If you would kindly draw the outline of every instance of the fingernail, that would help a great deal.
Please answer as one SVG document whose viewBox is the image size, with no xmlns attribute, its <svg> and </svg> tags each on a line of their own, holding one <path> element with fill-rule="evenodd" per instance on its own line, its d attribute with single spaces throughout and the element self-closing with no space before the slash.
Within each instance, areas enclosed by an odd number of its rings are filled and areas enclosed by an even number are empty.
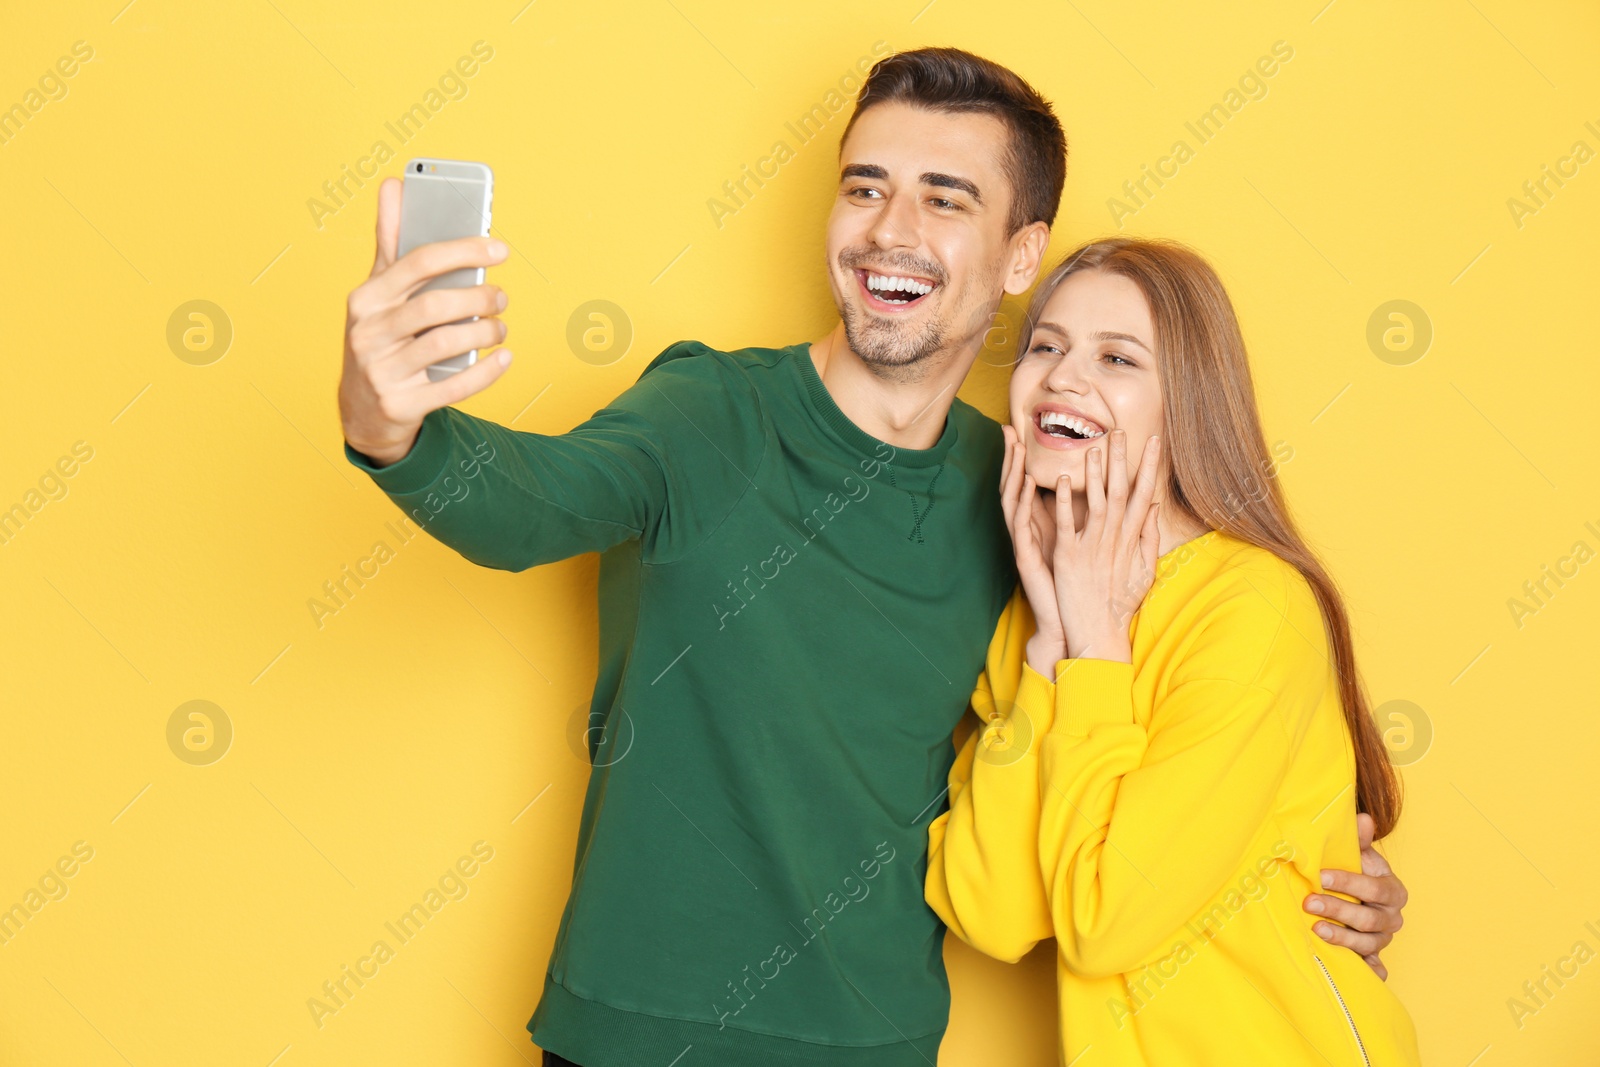
<svg viewBox="0 0 1600 1067">
<path fill-rule="evenodd" d="M 1323 923 L 1317 923 L 1314 928 L 1316 933 L 1325 939 L 1330 938 L 1332 933 L 1331 927 Z"/>
<path fill-rule="evenodd" d="M 489 256 L 496 260 L 504 259 L 508 252 L 508 246 L 502 241 L 494 240 L 489 243 L 486 250 Z"/>
<path fill-rule="evenodd" d="M 1317 897 L 1311 897 L 1306 904 L 1306 909 L 1310 912 L 1317 914 L 1322 914 L 1325 909 L 1323 901 Z"/>
<path fill-rule="evenodd" d="M 497 295 L 496 300 L 496 305 L 498 310 L 504 310 L 508 304 L 508 296 L 504 291 L 500 291 Z"/>
<path fill-rule="evenodd" d="M 1327 871 L 1323 871 L 1320 876 L 1321 883 L 1324 888 L 1332 887 L 1333 882 L 1333 874 Z"/>
<path fill-rule="evenodd" d="M 509 350 L 501 349 L 497 354 L 498 361 L 502 367 L 508 366 L 512 359 L 512 354 Z"/>
</svg>

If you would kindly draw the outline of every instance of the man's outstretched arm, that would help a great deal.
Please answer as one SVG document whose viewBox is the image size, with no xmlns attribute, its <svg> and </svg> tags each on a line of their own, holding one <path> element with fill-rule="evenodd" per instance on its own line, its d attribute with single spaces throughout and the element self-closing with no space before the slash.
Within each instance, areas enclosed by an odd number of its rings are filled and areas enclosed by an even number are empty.
<svg viewBox="0 0 1600 1067">
<path fill-rule="evenodd" d="M 374 262 L 368 279 L 350 293 L 347 303 L 343 369 L 337 398 L 346 442 L 378 469 L 397 463 L 409 454 L 428 412 L 458 402 L 485 389 L 503 373 L 511 358 L 510 350 L 498 350 L 462 372 L 440 382 L 429 382 L 424 371 L 433 363 L 476 348 L 483 352 L 505 339 L 506 327 L 498 315 L 507 305 L 507 295 L 495 285 L 435 290 L 410 299 L 423 284 L 454 269 L 492 266 L 507 258 L 505 243 L 486 237 L 471 237 L 424 245 L 396 258 L 402 189 L 399 180 L 387 177 L 379 188 Z"/>
<path fill-rule="evenodd" d="M 1325 888 L 1357 898 L 1355 903 L 1331 894 L 1310 894 L 1303 903 L 1306 911 L 1335 921 L 1314 924 L 1315 931 L 1330 943 L 1348 948 L 1362 956 L 1380 978 L 1387 979 L 1387 970 L 1379 956 L 1403 924 L 1402 911 L 1408 900 L 1407 889 L 1391 869 L 1386 859 L 1373 848 L 1374 822 L 1368 814 L 1357 816 L 1362 865 L 1362 873 L 1324 869 L 1322 877 Z"/>
<path fill-rule="evenodd" d="M 449 406 L 489 387 L 505 370 L 504 350 L 489 352 L 507 333 L 498 316 L 508 301 L 495 285 L 415 293 L 427 281 L 453 269 L 492 265 L 505 259 L 505 245 L 490 238 L 475 237 L 424 245 L 396 259 L 401 186 L 390 178 L 380 185 L 375 256 L 371 275 L 349 296 L 339 403 L 347 456 L 431 535 L 479 565 L 516 571 L 642 537 L 654 552 L 669 552 L 719 516 L 748 480 L 727 456 L 740 451 L 724 439 L 718 453 L 699 427 L 749 435 L 759 407 L 709 359 L 658 359 L 632 388 L 568 434 L 550 435 L 512 430 Z M 438 383 L 427 380 L 427 365 L 475 348 L 486 354 L 473 366 Z M 655 544 L 658 528 L 671 543 Z M 670 504 L 676 518 L 663 523 Z M 691 507 L 688 478 L 695 480 Z"/>
</svg>

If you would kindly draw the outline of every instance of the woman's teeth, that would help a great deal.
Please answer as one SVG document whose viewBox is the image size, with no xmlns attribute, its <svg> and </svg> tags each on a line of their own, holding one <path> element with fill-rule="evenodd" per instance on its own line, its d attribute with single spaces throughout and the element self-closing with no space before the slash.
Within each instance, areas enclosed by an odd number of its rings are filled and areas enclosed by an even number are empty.
<svg viewBox="0 0 1600 1067">
<path fill-rule="evenodd" d="M 1039 417 L 1039 426 L 1045 432 L 1074 439 L 1093 439 L 1104 435 L 1105 431 L 1095 424 L 1076 417 L 1053 411 L 1043 411 Z"/>
<path fill-rule="evenodd" d="M 867 288 L 883 302 L 891 304 L 907 304 L 931 292 L 934 286 L 930 284 L 909 278 L 868 273 L 866 277 Z M 888 295 L 892 293 L 904 293 L 905 297 L 899 298 Z"/>
</svg>

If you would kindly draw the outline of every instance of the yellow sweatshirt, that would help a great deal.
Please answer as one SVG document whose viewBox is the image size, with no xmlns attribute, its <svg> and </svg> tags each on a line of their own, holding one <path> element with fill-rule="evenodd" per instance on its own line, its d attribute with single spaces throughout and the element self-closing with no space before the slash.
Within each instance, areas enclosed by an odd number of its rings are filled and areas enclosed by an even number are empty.
<svg viewBox="0 0 1600 1067">
<path fill-rule="evenodd" d="M 960 938 L 989 955 L 1015 963 L 1043 938 L 1056 937 L 1061 1064 L 1374 1067 L 1419 1064 L 1413 1021 L 1393 993 L 1354 952 L 1323 942 L 1301 902 L 1319 888 L 1322 867 L 1359 870 L 1354 761 L 1321 616 L 1311 587 L 1291 564 L 1222 532 L 1211 531 L 1161 556 L 1155 584 L 1131 623 L 1132 663 L 1061 659 L 1054 683 L 1025 664 L 1025 644 L 1037 627 L 1020 588 L 1002 615 L 971 703 L 978 720 L 962 743 L 949 778 L 949 810 L 931 824 L 926 900 Z"/>
</svg>

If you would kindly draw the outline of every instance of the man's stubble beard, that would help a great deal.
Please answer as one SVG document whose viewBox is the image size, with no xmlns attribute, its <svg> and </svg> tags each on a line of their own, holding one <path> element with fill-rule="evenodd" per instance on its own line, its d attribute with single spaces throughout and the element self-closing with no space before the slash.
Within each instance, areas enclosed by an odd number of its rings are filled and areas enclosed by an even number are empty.
<svg viewBox="0 0 1600 1067">
<path fill-rule="evenodd" d="M 934 358 L 947 353 L 949 344 L 966 345 L 972 341 L 971 330 L 967 336 L 953 338 L 950 322 L 933 315 L 916 326 L 876 316 L 858 307 L 851 299 L 840 300 L 840 313 L 849 346 L 865 365 L 879 377 L 907 384 L 919 383 L 946 361 Z M 980 342 L 992 320 L 992 312 L 983 316 L 977 334 Z M 841 265 L 852 266 L 852 253 L 841 255 Z M 1002 265 L 997 261 L 991 268 L 991 274 L 998 276 Z M 912 273 L 923 273 L 915 267 L 907 267 Z"/>
<path fill-rule="evenodd" d="M 845 301 L 841 310 L 848 344 L 864 364 L 880 376 L 907 382 L 920 381 L 931 370 L 930 359 L 944 350 L 947 335 L 945 324 L 935 317 L 916 325 L 876 318 L 858 308 L 852 301 Z"/>
</svg>

